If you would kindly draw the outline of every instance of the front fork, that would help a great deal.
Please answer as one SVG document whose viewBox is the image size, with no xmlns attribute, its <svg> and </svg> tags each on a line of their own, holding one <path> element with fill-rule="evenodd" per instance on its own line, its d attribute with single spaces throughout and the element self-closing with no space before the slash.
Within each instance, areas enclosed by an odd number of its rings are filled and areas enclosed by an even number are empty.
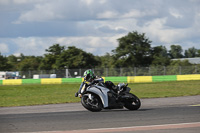
<svg viewBox="0 0 200 133">
<path fill-rule="evenodd" d="M 92 101 L 93 101 L 93 97 L 92 94 L 88 94 L 88 98 Z"/>
</svg>

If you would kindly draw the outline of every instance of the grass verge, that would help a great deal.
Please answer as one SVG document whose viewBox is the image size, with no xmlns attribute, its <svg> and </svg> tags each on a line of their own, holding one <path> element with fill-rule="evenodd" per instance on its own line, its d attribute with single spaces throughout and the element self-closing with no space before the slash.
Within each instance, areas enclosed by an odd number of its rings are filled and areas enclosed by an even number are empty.
<svg viewBox="0 0 200 133">
<path fill-rule="evenodd" d="M 35 105 L 50 104 L 63 103 L 80 102 L 80 98 L 78 98 L 74 97 L 75 92 L 77 92 L 80 85 L 81 84 L 58 84 L 56 85 L 32 85 L 10 86 L 0 86 L 0 107 L 17 106 Z M 130 91 L 138 96 L 138 97 L 143 98 L 169 97 L 185 96 L 194 95 L 200 95 L 200 81 L 175 81 L 171 82 L 163 82 L 143 83 L 139 83 L 129 84 L 129 87 L 133 89 Z"/>
</svg>

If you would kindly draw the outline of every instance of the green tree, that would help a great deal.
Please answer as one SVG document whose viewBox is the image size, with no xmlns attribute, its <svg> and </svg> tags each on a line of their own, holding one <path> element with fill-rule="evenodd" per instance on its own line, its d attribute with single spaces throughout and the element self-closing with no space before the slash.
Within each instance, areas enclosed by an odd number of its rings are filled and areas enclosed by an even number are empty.
<svg viewBox="0 0 200 133">
<path fill-rule="evenodd" d="M 64 46 L 60 46 L 60 44 L 55 44 L 51 46 L 50 45 L 49 49 L 46 49 L 46 52 L 49 52 L 49 54 L 54 55 L 60 55 L 65 49 L 65 47 Z"/>
<path fill-rule="evenodd" d="M 188 60 L 182 60 L 184 61 L 178 60 L 171 60 L 169 65 L 172 66 L 191 66 L 192 65 L 191 62 L 190 64 Z"/>
<path fill-rule="evenodd" d="M 149 66 L 151 63 L 151 55 L 150 57 L 151 51 L 151 41 L 145 35 L 145 33 L 140 34 L 136 31 L 132 32 L 129 32 L 128 35 L 125 36 L 118 39 L 118 43 L 119 43 L 118 47 L 114 50 L 112 51 L 114 55 L 115 62 L 115 66 L 118 67 L 127 67 L 132 66 L 130 67 L 137 66 Z"/>
<path fill-rule="evenodd" d="M 151 65 L 156 65 L 154 66 L 159 65 L 166 66 L 169 65 L 170 61 L 170 60 L 168 56 L 167 50 L 165 46 L 156 46 L 158 47 L 154 47 L 152 50 L 152 54 L 153 60 Z"/>
<path fill-rule="evenodd" d="M 45 54 L 45 56 L 42 61 L 39 67 L 40 70 L 49 70 L 53 69 L 53 65 L 55 64 L 56 60 L 55 56 L 50 54 Z"/>
<path fill-rule="evenodd" d="M 192 71 L 193 68 L 191 62 L 190 64 L 188 60 L 171 60 L 170 63 L 171 64 L 166 67 L 167 71 L 167 73 L 165 74 L 170 75 L 174 75 L 188 73 L 188 71 Z M 185 67 L 183 66 L 189 66 L 191 67 L 187 67 L 186 69 L 184 69 Z"/>
<path fill-rule="evenodd" d="M 8 65 L 8 61 L 7 58 L 2 55 L 1 54 L 0 52 L 0 71 L 7 71 L 11 69 L 11 65 L 9 63 Z"/>
<path fill-rule="evenodd" d="M 197 52 L 197 57 L 200 57 L 200 49 L 198 49 Z"/>
<path fill-rule="evenodd" d="M 58 45 L 60 44 L 55 44 L 51 46 L 47 49 L 46 48 L 46 52 L 48 52 L 48 53 L 44 55 L 44 59 L 42 61 L 41 65 L 39 67 L 40 70 L 46 70 L 56 69 L 60 68 L 58 66 L 60 65 L 56 66 L 56 62 L 57 60 L 63 52 L 65 49 L 65 47 L 63 46 Z"/>
<path fill-rule="evenodd" d="M 172 45 L 170 46 L 171 50 L 170 49 L 169 54 L 172 59 L 177 58 L 182 58 L 183 57 L 182 52 L 183 51 L 181 46 L 179 45 Z"/>
<path fill-rule="evenodd" d="M 187 50 L 185 50 L 185 57 L 188 58 L 198 57 L 198 49 L 197 49 L 193 47 L 191 48 L 190 48 Z"/>
<path fill-rule="evenodd" d="M 37 70 L 39 67 L 40 63 L 42 59 L 42 57 L 38 56 L 39 57 L 31 56 L 26 56 L 25 59 L 24 59 L 18 63 L 17 67 L 19 68 L 16 68 L 20 71 Z"/>
<path fill-rule="evenodd" d="M 56 62 L 57 69 L 64 68 L 66 67 L 71 69 L 74 68 L 93 68 L 99 64 L 100 63 L 96 60 L 94 55 L 90 53 L 88 53 L 84 51 L 81 49 L 79 49 L 74 46 L 69 46 L 68 49 L 64 50 Z"/>
<path fill-rule="evenodd" d="M 113 56 L 108 53 L 104 54 L 106 55 L 100 56 L 96 56 L 96 61 L 97 59 L 100 63 L 100 66 L 99 67 L 107 68 L 111 68 L 115 66 L 113 66 L 114 63 Z"/>
<path fill-rule="evenodd" d="M 10 55 L 7 57 L 8 63 L 9 65 L 10 63 L 11 68 L 9 68 L 13 71 L 16 71 L 17 70 L 17 66 L 18 62 L 17 60 L 18 60 L 16 56 L 14 55 Z"/>
<path fill-rule="evenodd" d="M 8 62 L 11 66 L 11 69 L 9 70 L 15 71 L 19 71 L 19 66 L 20 62 L 24 60 L 26 57 L 27 56 L 24 56 L 21 52 L 20 56 L 11 55 L 7 57 L 8 61 Z"/>
</svg>

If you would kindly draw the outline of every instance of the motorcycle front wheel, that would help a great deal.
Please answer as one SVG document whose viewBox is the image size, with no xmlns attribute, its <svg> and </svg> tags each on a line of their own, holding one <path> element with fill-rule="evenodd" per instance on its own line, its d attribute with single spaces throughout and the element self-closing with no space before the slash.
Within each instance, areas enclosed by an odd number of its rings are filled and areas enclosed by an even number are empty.
<svg viewBox="0 0 200 133">
<path fill-rule="evenodd" d="M 94 112 L 98 112 L 102 110 L 103 106 L 101 100 L 97 95 L 91 94 L 91 96 L 90 98 L 88 94 L 84 94 L 81 99 L 81 102 L 84 107 L 88 110 Z"/>
<path fill-rule="evenodd" d="M 141 104 L 140 100 L 136 95 L 129 93 L 129 95 L 132 95 L 133 99 L 131 100 L 126 101 L 124 107 L 130 110 L 138 110 L 140 108 Z"/>
</svg>

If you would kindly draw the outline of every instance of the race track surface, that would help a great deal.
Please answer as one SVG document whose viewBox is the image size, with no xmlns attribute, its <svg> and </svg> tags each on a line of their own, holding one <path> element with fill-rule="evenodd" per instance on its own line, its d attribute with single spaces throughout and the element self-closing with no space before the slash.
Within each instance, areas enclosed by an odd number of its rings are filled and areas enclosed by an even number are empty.
<svg viewBox="0 0 200 133">
<path fill-rule="evenodd" d="M 90 112 L 86 110 L 82 107 L 80 103 L 48 105 L 38 106 L 12 107 L 6 107 L 0 108 L 0 133 L 19 132 L 23 132 L 62 133 L 72 133 L 85 132 L 89 133 L 106 132 L 113 132 L 124 133 L 128 132 L 141 133 L 167 133 L 171 132 L 182 133 L 196 133 L 200 131 L 200 96 L 190 96 L 188 97 L 164 98 L 146 99 L 142 99 L 142 106 L 139 110 L 135 111 L 130 111 L 125 109 L 115 110 L 104 110 L 100 112 Z"/>
</svg>

